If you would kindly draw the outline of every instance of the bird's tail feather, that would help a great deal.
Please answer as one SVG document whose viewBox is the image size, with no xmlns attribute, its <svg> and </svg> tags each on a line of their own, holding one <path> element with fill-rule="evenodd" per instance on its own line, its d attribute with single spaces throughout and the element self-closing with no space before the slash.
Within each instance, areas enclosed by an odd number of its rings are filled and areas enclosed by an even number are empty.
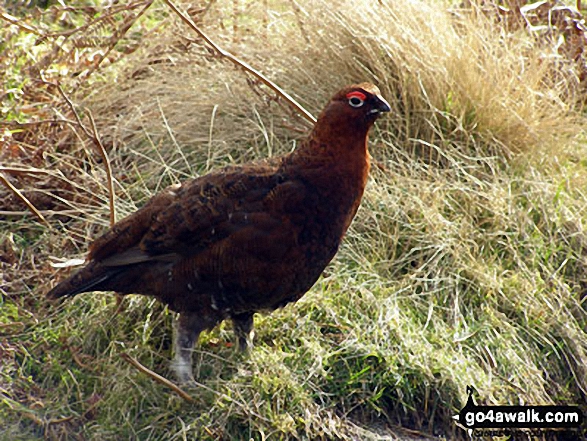
<svg viewBox="0 0 587 441">
<path fill-rule="evenodd" d="M 66 279 L 50 290 L 46 295 L 48 299 L 57 299 L 63 297 L 72 297 L 81 293 L 96 290 L 101 290 L 99 286 L 119 272 L 115 270 L 91 263 Z"/>
</svg>

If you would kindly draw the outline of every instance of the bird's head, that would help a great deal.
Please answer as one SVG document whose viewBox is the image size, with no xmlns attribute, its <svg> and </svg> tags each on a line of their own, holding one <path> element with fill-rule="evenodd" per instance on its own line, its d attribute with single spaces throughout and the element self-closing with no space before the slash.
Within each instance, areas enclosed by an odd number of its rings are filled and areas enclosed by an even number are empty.
<svg viewBox="0 0 587 441">
<path fill-rule="evenodd" d="M 382 96 L 378 87 L 370 83 L 361 83 L 346 87 L 335 94 L 320 115 L 315 128 L 327 131 L 332 135 L 344 136 L 348 137 L 353 135 L 365 137 L 369 129 L 381 113 L 391 111 L 390 106 Z"/>
<path fill-rule="evenodd" d="M 382 96 L 378 87 L 370 83 L 362 83 L 360 84 L 352 85 L 345 88 L 338 92 L 331 100 L 331 105 L 335 106 L 342 111 L 347 114 L 353 119 L 362 119 L 368 122 L 374 122 L 381 113 L 391 111 L 390 106 Z"/>
</svg>

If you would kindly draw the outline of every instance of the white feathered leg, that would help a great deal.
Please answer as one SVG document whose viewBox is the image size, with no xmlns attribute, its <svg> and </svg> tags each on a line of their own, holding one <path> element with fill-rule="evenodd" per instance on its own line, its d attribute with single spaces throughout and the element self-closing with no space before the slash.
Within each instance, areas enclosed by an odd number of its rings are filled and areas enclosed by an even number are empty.
<svg viewBox="0 0 587 441">
<path fill-rule="evenodd" d="M 197 313 L 181 313 L 175 322 L 174 331 L 175 336 L 174 341 L 174 359 L 172 363 L 172 367 L 178 379 L 182 383 L 186 383 L 194 381 L 192 363 L 193 348 L 197 341 L 201 332 L 215 325 Z"/>
</svg>

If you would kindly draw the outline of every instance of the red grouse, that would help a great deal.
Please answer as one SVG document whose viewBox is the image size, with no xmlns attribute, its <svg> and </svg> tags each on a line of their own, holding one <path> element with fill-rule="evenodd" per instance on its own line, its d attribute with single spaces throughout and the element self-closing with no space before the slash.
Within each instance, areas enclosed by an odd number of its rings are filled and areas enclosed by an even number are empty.
<svg viewBox="0 0 587 441">
<path fill-rule="evenodd" d="M 228 317 L 232 320 L 239 348 L 246 349 L 252 344 L 254 312 L 270 311 L 296 301 L 311 288 L 336 253 L 343 237 L 358 209 L 365 187 L 370 166 L 367 145 L 368 132 L 380 113 L 390 111 L 389 105 L 382 97 L 378 88 L 368 82 L 343 88 L 335 94 L 322 112 L 309 136 L 291 153 L 261 161 L 226 168 L 166 189 L 152 198 L 141 209 L 120 221 L 91 245 L 84 267 L 52 289 L 47 296 L 52 299 L 93 291 L 113 291 L 123 294 L 140 294 L 154 296 L 179 314 L 176 330 L 174 367 L 180 380 L 187 381 L 192 378 L 192 351 L 201 331 L 211 329 Z"/>
</svg>

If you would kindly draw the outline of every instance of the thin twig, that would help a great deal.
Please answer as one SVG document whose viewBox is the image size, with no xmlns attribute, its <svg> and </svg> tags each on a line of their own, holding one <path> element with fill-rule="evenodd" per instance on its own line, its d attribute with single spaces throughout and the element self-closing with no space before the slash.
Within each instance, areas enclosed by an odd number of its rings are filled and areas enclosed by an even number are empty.
<svg viewBox="0 0 587 441">
<path fill-rule="evenodd" d="M 214 50 L 218 54 L 257 78 L 264 84 L 275 92 L 289 104 L 307 120 L 313 124 L 316 124 L 316 118 L 305 109 L 286 92 L 258 71 L 245 62 L 237 58 L 229 52 L 221 48 L 202 31 L 196 25 L 187 15 L 182 12 L 169 0 L 164 0 L 172 10 Z"/>
<path fill-rule="evenodd" d="M 95 123 L 92 113 L 88 111 L 88 115 L 92 129 L 91 133 L 84 125 L 73 103 L 65 93 L 59 84 L 54 84 L 74 115 L 79 127 L 83 130 L 87 137 L 91 139 L 103 160 L 107 178 L 107 186 L 109 194 L 110 220 L 110 227 L 114 225 L 116 217 L 113 180 L 111 165 L 106 151 L 102 143 L 98 132 Z"/>
<path fill-rule="evenodd" d="M 53 229 L 49 223 L 45 218 L 28 199 L 22 192 L 12 185 L 9 180 L 5 177 L 3 173 L 0 173 L 0 181 L 17 197 L 23 201 L 34 215 L 43 223 L 50 229 Z"/>
<path fill-rule="evenodd" d="M 70 99 L 65 93 L 61 87 L 58 83 L 46 82 L 48 84 L 56 87 L 62 97 L 65 101 L 72 112 L 76 120 L 78 125 L 84 132 L 88 138 L 92 138 L 92 136 L 88 129 L 84 125 L 73 103 Z"/>
<path fill-rule="evenodd" d="M 143 8 L 130 20 L 123 25 L 122 29 L 117 30 L 111 39 L 111 41 L 107 49 L 100 57 L 97 61 L 91 68 L 87 74 L 85 78 L 86 79 L 96 71 L 99 67 L 102 62 L 110 53 L 118 43 L 126 34 L 136 22 L 147 10 L 150 7 L 154 0 L 150 0 L 152 1 L 147 2 Z"/>
<path fill-rule="evenodd" d="M 30 32 L 36 35 L 42 36 L 43 34 L 42 32 L 26 23 L 24 23 L 18 18 L 4 12 L 0 13 L 0 18 L 8 22 L 21 28 L 28 32 Z"/>
<path fill-rule="evenodd" d="M 90 121 L 93 135 L 92 138 L 104 162 L 105 169 L 107 177 L 107 184 L 109 195 L 110 217 L 110 227 L 114 226 L 116 218 L 114 195 L 113 179 L 111 166 L 109 158 L 101 140 L 98 132 L 96 126 L 95 121 L 91 112 L 88 112 L 88 116 Z"/>
<path fill-rule="evenodd" d="M 145 374 L 149 376 L 159 383 L 168 387 L 178 394 L 185 400 L 189 402 L 194 402 L 194 400 L 191 396 L 169 380 L 152 371 L 144 366 L 138 361 L 126 353 L 120 353 L 121 357 L 140 371 Z"/>
<path fill-rule="evenodd" d="M 126 12 L 140 7 L 146 4 L 150 5 L 154 0 L 148 0 L 141 3 L 135 3 L 127 4 L 117 7 L 109 7 L 103 10 L 101 14 L 96 18 L 89 21 L 80 26 L 70 30 L 58 32 L 52 32 L 45 34 L 45 38 L 54 38 L 63 37 L 68 38 L 76 33 L 85 32 L 93 26 L 100 22 L 111 20 L 116 15 L 122 12 Z M 75 12 L 79 10 L 79 8 L 71 7 L 61 7 L 60 11 L 66 11 Z"/>
</svg>

